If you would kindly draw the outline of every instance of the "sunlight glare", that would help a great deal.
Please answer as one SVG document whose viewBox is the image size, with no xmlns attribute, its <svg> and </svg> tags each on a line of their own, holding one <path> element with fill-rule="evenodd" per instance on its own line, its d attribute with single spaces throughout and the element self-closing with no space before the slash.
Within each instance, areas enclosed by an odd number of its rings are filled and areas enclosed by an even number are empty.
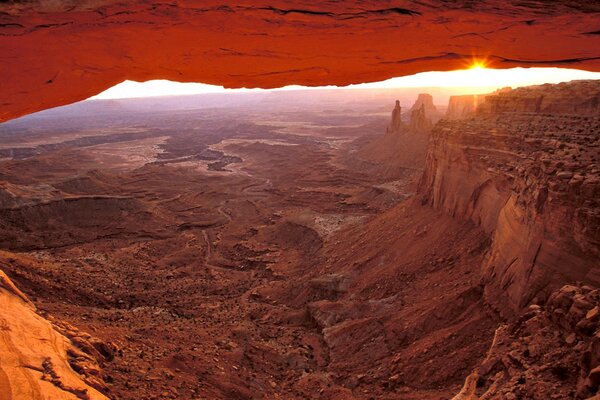
<svg viewBox="0 0 600 400">
<path fill-rule="evenodd" d="M 219 86 L 197 83 L 185 83 L 162 80 L 155 80 L 143 82 L 125 81 L 91 98 L 92 99 L 111 99 L 211 93 L 222 93 L 245 92 L 272 90 L 308 90 L 331 89 L 381 89 L 426 88 L 440 87 L 447 88 L 455 88 L 458 93 L 471 94 L 487 93 L 502 87 L 517 87 L 548 83 L 559 83 L 573 80 L 590 79 L 600 79 L 600 73 L 573 69 L 557 68 L 525 68 L 497 69 L 487 68 L 486 60 L 473 60 L 468 69 L 442 72 L 438 71 L 423 72 L 414 75 L 392 78 L 384 81 L 349 85 L 343 87 L 331 86 L 309 87 L 292 85 L 276 89 L 229 89 Z"/>
<path fill-rule="evenodd" d="M 481 61 L 474 61 L 470 67 L 470 69 L 474 70 L 485 69 L 486 67 L 486 66 L 485 62 Z"/>
</svg>

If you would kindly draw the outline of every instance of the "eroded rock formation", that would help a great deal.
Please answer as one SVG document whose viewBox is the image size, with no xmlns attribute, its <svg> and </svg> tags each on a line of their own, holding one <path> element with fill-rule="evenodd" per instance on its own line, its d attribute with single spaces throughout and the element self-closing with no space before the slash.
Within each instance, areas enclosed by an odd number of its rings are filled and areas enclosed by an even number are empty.
<svg viewBox="0 0 600 400">
<path fill-rule="evenodd" d="M 402 122 L 402 110 L 397 99 L 385 135 L 374 140 L 358 152 L 360 158 L 372 162 L 387 166 L 389 175 L 391 176 L 405 173 L 406 169 L 420 171 L 424 166 L 426 152 L 430 133 L 433 127 L 432 118 L 438 118 L 437 110 L 433 104 L 432 96 L 428 94 L 420 94 L 410 110 L 410 122 L 406 124 Z"/>
<path fill-rule="evenodd" d="M 425 116 L 434 124 L 440 119 L 441 119 L 442 115 L 436 107 L 433 102 L 433 95 L 426 93 L 420 93 L 417 98 L 410 110 L 411 113 L 423 107 Z"/>
<path fill-rule="evenodd" d="M 10 279 L 0 269 L 0 361 L 0 398 L 7 399 L 90 400 L 108 400 L 99 390 L 106 390 L 98 365 L 98 361 L 111 356 L 116 350 L 113 346 L 98 341 L 66 324 L 53 324 L 36 313 L 35 307 L 21 291 L 17 289 Z"/>
<path fill-rule="evenodd" d="M 501 93 L 509 92 L 512 89 L 510 87 L 499 89 L 490 94 L 472 95 L 474 94 L 450 96 L 448 107 L 444 118 L 448 120 L 456 120 L 471 117 L 482 104 L 485 103 L 485 99 L 489 96 Z"/>
<path fill-rule="evenodd" d="M 532 302 L 544 302 L 553 290 L 566 282 L 580 281 L 599 286 L 598 266 L 600 237 L 598 229 L 600 217 L 598 200 L 600 177 L 596 162 L 600 159 L 600 117 L 595 100 L 600 92 L 600 81 L 578 81 L 565 84 L 536 86 L 488 96 L 475 118 L 453 121 L 441 121 L 434 130 L 426 167 L 420 187 L 425 202 L 456 217 L 471 220 L 491 235 L 492 246 L 484 267 L 485 297 L 503 316 L 513 315 Z"/>
<path fill-rule="evenodd" d="M 499 68 L 518 66 L 558 66 L 600 70 L 600 36 L 598 32 L 598 3 L 585 1 L 533 2 L 488 0 L 475 2 L 466 0 L 453 2 L 438 0 L 426 1 L 406 0 L 392 5 L 389 1 L 375 0 L 357 2 L 293 1 L 284 0 L 235 2 L 214 0 L 199 2 L 191 0 L 123 1 L 109 0 L 66 1 L 31 0 L 0 2 L 0 48 L 2 71 L 0 78 L 0 121 L 43 109 L 85 99 L 126 79 L 137 80 L 164 79 L 201 82 L 236 87 L 276 87 L 291 84 L 316 85 L 339 85 L 380 80 L 424 71 L 461 69 L 470 65 L 473 58 L 485 58 L 492 67 Z"/>
<path fill-rule="evenodd" d="M 402 119 L 401 117 L 402 111 L 399 100 L 396 100 L 394 109 L 392 111 L 390 123 L 386 130 L 386 134 L 399 134 L 402 130 Z"/>
<path fill-rule="evenodd" d="M 413 108 L 411 112 L 410 123 L 409 127 L 410 131 L 417 133 L 426 133 L 430 132 L 433 127 L 433 123 L 431 119 L 428 115 L 424 103 L 419 108 L 415 109 Z"/>
<path fill-rule="evenodd" d="M 600 382 L 600 337 L 599 324 L 600 306 L 598 289 L 587 286 L 578 286 L 566 285 L 552 294 L 546 306 L 532 305 L 514 321 L 500 326 L 496 331 L 492 344 L 485 358 L 467 379 L 460 393 L 452 400 L 507 399 L 530 399 L 535 400 L 558 399 L 596 399 Z"/>
<path fill-rule="evenodd" d="M 451 96 L 449 100 L 448 108 L 445 115 L 445 119 L 449 120 L 453 120 L 462 119 L 471 116 L 475 111 L 483 96 L 484 95 L 457 95 L 455 96 Z"/>
<path fill-rule="evenodd" d="M 480 114 L 507 113 L 531 113 L 554 114 L 585 115 L 600 115 L 600 92 L 596 89 L 597 83 L 591 82 L 574 83 L 565 83 L 554 85 L 550 84 L 519 88 L 512 91 L 508 88 L 501 89 L 486 97 L 477 110 Z"/>
</svg>

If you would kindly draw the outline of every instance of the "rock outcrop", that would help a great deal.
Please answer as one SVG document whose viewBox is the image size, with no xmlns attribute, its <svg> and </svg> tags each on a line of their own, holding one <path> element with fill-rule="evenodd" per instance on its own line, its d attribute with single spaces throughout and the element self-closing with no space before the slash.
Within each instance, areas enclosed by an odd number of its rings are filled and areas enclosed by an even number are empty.
<svg viewBox="0 0 600 400">
<path fill-rule="evenodd" d="M 392 111 L 390 123 L 386 130 L 386 134 L 399 134 L 402 130 L 402 121 L 401 117 L 402 111 L 399 100 L 396 100 L 394 109 Z"/>
<path fill-rule="evenodd" d="M 53 324 L 36 313 L 35 307 L 1 270 L 0 273 L 0 358 L 2 362 L 0 366 L 0 398 L 5 399 L 88 400 L 108 400 L 99 390 L 107 390 L 102 380 L 97 360 L 111 357 L 116 350 L 114 346 L 103 343 L 64 324 Z"/>
<path fill-rule="evenodd" d="M 462 390 L 453 400 L 513 399 L 545 400 L 550 399 L 597 399 L 600 382 L 600 296 L 598 290 L 587 286 L 575 286 L 567 285 L 553 293 L 545 306 L 532 305 L 514 321 L 500 326 L 496 331 L 492 344 L 485 358 L 466 380 Z"/>
<path fill-rule="evenodd" d="M 415 133 L 429 133 L 433 127 L 433 122 L 428 116 L 426 110 L 425 105 L 422 104 L 419 108 L 415 109 L 413 108 L 411 112 L 409 130 Z"/>
<path fill-rule="evenodd" d="M 581 81 L 569 83 L 552 84 L 524 87 L 512 90 L 508 88 L 499 90 L 485 97 L 485 101 L 481 104 L 477 111 L 482 114 L 507 113 L 513 112 L 520 113 L 562 114 L 577 115 L 600 115 L 600 93 L 597 89 L 597 84 L 592 81 Z"/>
<path fill-rule="evenodd" d="M 277 87 L 291 84 L 314 85 L 339 85 L 375 81 L 426 71 L 463 69 L 473 62 L 473 57 L 485 58 L 493 68 L 544 66 L 572 67 L 600 71 L 597 1 L 534 2 L 489 0 L 477 1 L 411 0 L 393 4 L 386 0 L 372 0 L 357 2 L 262 0 L 243 3 L 217 0 L 135 1 L 98 0 L 94 1 L 0 1 L 0 54 L 4 54 L 0 79 L 0 121 L 36 111 L 85 99 L 124 80 L 164 79 L 201 82 L 229 87 Z M 473 54 L 473 49 L 483 49 L 481 54 Z M 404 43 L 419 45 L 389 45 Z"/>
<path fill-rule="evenodd" d="M 433 102 L 433 95 L 426 93 L 420 93 L 417 98 L 410 110 L 411 113 L 420 109 L 423 108 L 425 116 L 434 124 L 438 122 L 442 115 L 438 109 L 435 106 Z"/>
<path fill-rule="evenodd" d="M 430 134 L 433 124 L 431 118 L 435 118 L 436 110 L 431 95 L 421 93 L 411 109 L 410 116 L 410 122 L 406 124 L 402 122 L 402 110 L 398 99 L 396 101 L 389 124 L 384 135 L 375 139 L 357 153 L 362 160 L 376 163 L 389 168 L 390 175 L 402 174 L 409 170 L 418 171 L 423 168 Z"/>
<path fill-rule="evenodd" d="M 515 90 L 486 97 L 475 118 L 442 121 L 434 128 L 424 174 L 419 189 L 425 202 L 458 218 L 469 219 L 483 228 L 491 237 L 492 245 L 483 269 L 486 301 L 504 316 L 514 315 L 529 304 L 545 301 L 552 291 L 566 282 L 579 281 L 600 286 L 600 271 L 598 263 L 600 256 L 600 172 L 597 163 L 600 158 L 600 118 L 594 100 L 600 92 L 600 81 L 577 81 L 559 85 L 545 85 Z M 531 98 L 543 100 L 531 102 Z"/>
<path fill-rule="evenodd" d="M 445 119 L 450 120 L 454 120 L 463 119 L 473 115 L 477 107 L 480 102 L 483 95 L 457 95 L 450 97 L 448 107 L 445 115 Z"/>
<path fill-rule="evenodd" d="M 486 99 L 490 96 L 502 93 L 507 93 L 512 89 L 510 87 L 499 89 L 492 93 L 476 95 L 471 94 L 465 95 L 450 96 L 448 107 L 444 118 L 448 120 L 457 120 L 471 117 L 478 110 L 479 106 L 485 103 Z"/>
</svg>

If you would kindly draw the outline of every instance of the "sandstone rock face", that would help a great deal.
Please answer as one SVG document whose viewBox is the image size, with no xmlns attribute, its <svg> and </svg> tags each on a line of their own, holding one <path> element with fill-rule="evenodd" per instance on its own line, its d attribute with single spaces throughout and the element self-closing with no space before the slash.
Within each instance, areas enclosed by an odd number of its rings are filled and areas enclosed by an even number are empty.
<svg viewBox="0 0 600 400">
<path fill-rule="evenodd" d="M 554 85 L 550 84 L 519 88 L 514 90 L 506 89 L 495 92 L 493 96 L 486 96 L 484 101 L 478 109 L 478 112 L 485 114 L 517 112 L 587 115 L 595 115 L 600 114 L 600 94 L 596 89 L 596 82 L 579 82 L 579 84 L 563 83 Z"/>
<path fill-rule="evenodd" d="M 428 116 L 426 110 L 425 105 L 421 105 L 418 109 L 413 109 L 411 112 L 411 117 L 409 129 L 413 132 L 418 133 L 430 132 L 433 127 L 433 122 Z"/>
<path fill-rule="evenodd" d="M 423 108 L 425 116 L 434 124 L 438 122 L 438 121 L 442 116 L 438 109 L 435 106 L 433 102 L 433 95 L 426 93 L 420 93 L 417 98 L 410 110 L 411 113 L 420 109 Z"/>
<path fill-rule="evenodd" d="M 511 88 L 502 88 L 490 94 L 474 95 L 463 95 L 451 96 L 449 100 L 448 108 L 444 117 L 446 120 L 456 120 L 471 117 L 480 106 L 485 103 L 486 98 L 491 95 L 510 92 Z"/>
<path fill-rule="evenodd" d="M 450 120 L 455 120 L 467 118 L 473 114 L 481 100 L 482 95 L 462 95 L 458 96 L 451 96 L 449 100 L 448 108 L 445 115 L 445 119 Z"/>
<path fill-rule="evenodd" d="M 489 233 L 492 240 L 491 249 L 484 267 L 485 298 L 502 314 L 509 317 L 530 303 L 545 300 L 552 290 L 566 282 L 581 281 L 596 285 L 600 284 L 598 260 L 600 256 L 600 219 L 598 197 L 600 190 L 600 172 L 597 163 L 600 158 L 600 118 L 594 100 L 600 92 L 600 81 L 579 81 L 555 86 L 545 85 L 488 96 L 474 118 L 454 121 L 441 121 L 434 130 L 420 189 L 425 202 L 458 218 L 469 219 Z M 542 99 L 539 107 L 526 99 Z"/>
<path fill-rule="evenodd" d="M 493 342 L 485 358 L 470 376 L 466 380 L 462 390 L 453 400 L 506 399 L 587 399 L 598 395 L 600 363 L 600 341 L 598 311 L 600 307 L 598 290 L 587 286 L 575 286 L 567 285 L 553 293 L 544 307 L 533 305 L 525 311 L 513 322 L 501 325 L 496 331 Z"/>
<path fill-rule="evenodd" d="M 402 129 L 402 125 L 401 114 L 402 112 L 399 100 L 396 100 L 395 106 L 392 112 L 390 124 L 387 128 L 386 133 L 389 134 L 399 134 Z"/>
<path fill-rule="evenodd" d="M 344 84 L 374 81 L 430 70 L 452 70 L 468 67 L 473 58 L 486 58 L 493 68 L 521 66 L 563 66 L 600 71 L 597 1 L 532 2 L 488 0 L 480 1 L 404 1 L 396 5 L 384 0 L 372 0 L 357 2 L 293 1 L 284 0 L 235 2 L 229 1 L 159 0 L 155 1 L 139 0 L 125 2 L 113 0 L 57 1 L 0 1 L 0 49 L 2 69 L 0 80 L 0 121 L 43 109 L 82 100 L 126 79 L 137 80 L 164 79 L 201 82 L 232 87 L 276 87 L 291 84 L 315 85 Z M 473 49 L 484 49 L 481 54 L 473 54 Z M 400 47 L 389 43 L 404 43 Z"/>
<path fill-rule="evenodd" d="M 64 335 L 58 332 L 56 327 L 47 320 L 36 314 L 34 306 L 22 292 L 18 290 L 4 272 L 0 271 L 0 358 L 2 362 L 0 369 L 0 399 L 93 400 L 107 400 L 108 398 L 96 389 L 105 389 L 96 359 L 92 355 L 95 348 L 90 342 L 91 337 L 81 333 L 72 327 L 68 329 L 62 328 Z M 112 346 L 105 345 L 106 349 L 112 349 Z"/>
</svg>

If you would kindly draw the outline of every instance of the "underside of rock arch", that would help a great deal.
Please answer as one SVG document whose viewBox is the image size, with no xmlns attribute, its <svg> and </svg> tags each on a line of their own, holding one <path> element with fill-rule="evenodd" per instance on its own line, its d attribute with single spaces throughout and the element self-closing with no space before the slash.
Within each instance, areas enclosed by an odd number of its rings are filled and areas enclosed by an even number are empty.
<svg viewBox="0 0 600 400">
<path fill-rule="evenodd" d="M 600 28 L 598 3 L 578 0 L 561 2 L 488 0 L 480 1 L 397 1 L 373 0 L 357 2 L 301 1 L 192 1 L 139 0 L 128 2 L 109 0 L 38 0 L 28 1 L 0 1 L 0 121 L 36 111 L 85 99 L 126 79 L 137 80 L 164 79 L 201 82 L 232 87 L 277 87 L 290 84 L 313 85 L 338 85 L 374 81 L 431 70 L 448 70 L 464 68 L 475 58 L 488 60 L 489 67 L 500 68 L 523 66 L 558 66 L 600 71 Z"/>
</svg>

